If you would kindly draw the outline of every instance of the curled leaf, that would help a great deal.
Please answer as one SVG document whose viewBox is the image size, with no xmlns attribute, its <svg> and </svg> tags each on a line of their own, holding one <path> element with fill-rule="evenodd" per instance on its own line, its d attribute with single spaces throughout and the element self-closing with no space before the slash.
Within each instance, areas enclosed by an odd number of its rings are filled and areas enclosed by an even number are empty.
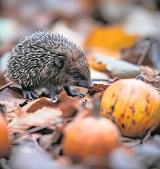
<svg viewBox="0 0 160 169">
<path fill-rule="evenodd" d="M 94 56 L 97 63 L 102 63 L 104 67 L 104 64 L 106 68 L 106 72 L 109 76 L 115 78 L 113 77 L 124 78 L 131 78 L 136 77 L 139 73 L 140 75 L 140 67 L 137 66 L 128 62 L 127 62 L 120 60 L 112 58 L 106 57 L 103 55 L 96 53 L 98 54 L 94 54 L 96 55 Z"/>
</svg>

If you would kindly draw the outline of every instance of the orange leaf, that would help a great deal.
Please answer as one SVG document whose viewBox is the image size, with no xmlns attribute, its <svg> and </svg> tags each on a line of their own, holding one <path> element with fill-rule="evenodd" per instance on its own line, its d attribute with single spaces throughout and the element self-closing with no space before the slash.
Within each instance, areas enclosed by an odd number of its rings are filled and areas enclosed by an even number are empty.
<svg viewBox="0 0 160 169">
<path fill-rule="evenodd" d="M 89 61 L 89 66 L 94 69 L 100 71 L 105 72 L 106 70 L 106 65 L 105 64 L 101 62 L 97 62 L 95 57 L 90 55 L 90 56 L 87 57 L 88 63 Z"/>
<path fill-rule="evenodd" d="M 96 29 L 92 32 L 91 33 L 86 40 L 84 44 L 85 47 L 88 48 L 92 48 L 99 47 L 112 50 L 113 51 L 120 51 L 120 49 L 131 46 L 139 39 L 139 36 L 137 35 L 131 35 L 125 32 L 125 31 L 122 27 L 118 26 L 114 26 L 110 27 L 100 27 Z"/>
</svg>

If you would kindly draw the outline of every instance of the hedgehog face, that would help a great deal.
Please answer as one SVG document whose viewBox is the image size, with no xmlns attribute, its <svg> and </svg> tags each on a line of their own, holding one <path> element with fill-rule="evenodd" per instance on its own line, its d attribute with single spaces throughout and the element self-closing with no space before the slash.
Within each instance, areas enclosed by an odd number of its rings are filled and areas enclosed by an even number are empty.
<svg viewBox="0 0 160 169">
<path fill-rule="evenodd" d="M 72 74 L 72 77 L 74 85 L 82 87 L 88 88 L 92 87 L 92 83 L 90 78 L 88 79 L 87 79 L 81 74 L 82 73 L 76 72 Z"/>
<path fill-rule="evenodd" d="M 92 87 L 92 82 L 90 77 L 88 78 L 84 77 L 84 75 L 81 75 L 83 74 L 74 70 L 74 72 L 66 73 L 69 71 L 66 71 L 65 75 L 64 72 L 61 80 L 61 81 L 64 86 L 71 86 L 69 85 L 73 86 L 76 86 L 88 88 Z"/>
<path fill-rule="evenodd" d="M 64 72 L 66 72 L 66 74 L 68 78 L 67 80 L 69 85 L 73 85 L 83 87 L 88 88 L 92 87 L 92 84 L 91 79 L 89 66 L 87 61 L 85 57 L 86 56 L 83 56 L 78 58 L 74 61 L 73 59 L 71 63 L 66 64 Z"/>
</svg>

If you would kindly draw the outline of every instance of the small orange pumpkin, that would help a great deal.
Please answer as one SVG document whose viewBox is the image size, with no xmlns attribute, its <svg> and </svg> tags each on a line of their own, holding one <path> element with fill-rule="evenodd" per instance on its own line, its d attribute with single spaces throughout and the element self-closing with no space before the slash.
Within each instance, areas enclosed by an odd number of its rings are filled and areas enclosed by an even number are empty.
<svg viewBox="0 0 160 169">
<path fill-rule="evenodd" d="M 63 142 L 64 148 L 64 152 L 65 154 L 73 159 L 77 159 L 82 160 L 86 158 L 87 156 L 92 155 L 105 155 L 112 151 L 112 150 L 120 145 L 120 133 L 118 129 L 115 124 L 114 124 L 109 120 L 102 117 L 98 117 L 98 118 L 95 117 L 90 115 L 90 116 L 78 118 L 73 121 L 68 127 L 65 133 Z"/>
<path fill-rule="evenodd" d="M 102 97 L 101 104 L 101 111 L 102 115 L 113 120 L 118 126 L 123 136 L 134 137 L 142 136 L 148 131 L 153 131 L 160 123 L 160 96 L 158 92 L 153 88 L 149 85 L 139 80 L 131 79 L 123 79 L 125 80 L 120 80 L 115 82 L 110 86 L 106 89 Z"/>
<path fill-rule="evenodd" d="M 0 157 L 2 157 L 6 152 L 7 154 L 7 152 L 9 148 L 9 146 L 10 144 L 8 131 L 6 126 L 6 122 L 2 114 L 1 113 L 0 111 Z"/>
</svg>

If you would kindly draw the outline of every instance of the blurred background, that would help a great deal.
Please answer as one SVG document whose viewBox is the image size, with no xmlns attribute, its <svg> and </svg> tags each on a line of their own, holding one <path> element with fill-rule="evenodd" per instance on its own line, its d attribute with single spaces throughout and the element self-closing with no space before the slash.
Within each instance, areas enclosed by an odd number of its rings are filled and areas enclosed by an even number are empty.
<svg viewBox="0 0 160 169">
<path fill-rule="evenodd" d="M 3 76 L 6 68 L 6 62 L 9 53 L 19 40 L 33 32 L 41 30 L 48 30 L 61 33 L 84 48 L 88 56 L 89 55 L 94 52 L 99 52 L 109 56 L 123 59 L 136 64 L 139 60 L 135 57 L 139 57 L 148 46 L 146 56 L 142 60 L 140 64 L 148 65 L 160 71 L 160 0 L 0 0 L 0 86 L 4 85 L 6 82 Z"/>
</svg>

